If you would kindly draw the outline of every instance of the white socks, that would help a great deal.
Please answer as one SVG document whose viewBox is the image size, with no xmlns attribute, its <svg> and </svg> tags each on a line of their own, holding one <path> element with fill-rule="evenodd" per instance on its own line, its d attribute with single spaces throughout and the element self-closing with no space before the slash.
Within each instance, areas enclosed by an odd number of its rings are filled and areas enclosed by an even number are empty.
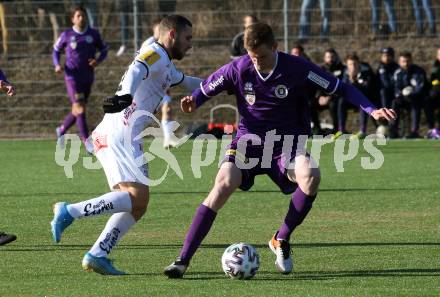
<svg viewBox="0 0 440 297">
<path fill-rule="evenodd" d="M 136 222 L 134 218 L 131 213 L 125 212 L 120 212 L 112 215 L 108 221 L 104 229 L 93 246 L 92 247 L 89 252 L 96 257 L 107 257 L 108 255 L 121 239 L 129 230 Z"/>
<path fill-rule="evenodd" d="M 164 120 L 161 121 L 162 127 L 164 138 L 165 141 L 169 141 L 173 131 L 172 130 L 172 124 L 171 126 L 172 121 Z"/>
<path fill-rule="evenodd" d="M 88 200 L 74 204 L 67 205 L 67 210 L 71 216 L 76 219 L 84 217 L 96 216 L 97 215 L 117 213 L 124 212 L 128 212 L 128 213 L 132 211 L 132 205 L 130 196 L 128 192 L 114 191 L 103 195 L 99 197 Z"/>
</svg>

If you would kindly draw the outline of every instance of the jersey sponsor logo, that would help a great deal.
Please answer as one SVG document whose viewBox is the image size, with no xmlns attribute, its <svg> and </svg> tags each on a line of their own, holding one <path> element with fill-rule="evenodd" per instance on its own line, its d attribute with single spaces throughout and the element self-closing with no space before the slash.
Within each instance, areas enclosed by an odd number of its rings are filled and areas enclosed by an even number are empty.
<svg viewBox="0 0 440 297">
<path fill-rule="evenodd" d="M 90 44 L 93 43 L 94 40 L 92 36 L 91 35 L 87 35 L 85 38 L 86 42 Z"/>
<path fill-rule="evenodd" d="M 329 87 L 330 82 L 312 71 L 309 71 L 307 78 L 318 85 L 324 89 L 327 89 L 328 85 Z"/>
<path fill-rule="evenodd" d="M 278 85 L 275 89 L 275 96 L 278 98 L 282 99 L 287 97 L 288 95 L 288 90 L 286 86 L 284 85 Z"/>
<path fill-rule="evenodd" d="M 123 111 L 123 122 L 127 127 L 130 118 L 131 116 L 134 112 L 136 110 L 137 106 L 136 102 L 133 101 L 133 103 Z"/>
<path fill-rule="evenodd" d="M 224 82 L 224 76 L 222 75 L 214 81 L 210 83 L 209 84 L 208 86 L 211 91 L 213 91 L 213 90 Z"/>
<path fill-rule="evenodd" d="M 151 50 L 139 55 L 138 59 L 142 61 L 145 61 L 150 67 L 160 59 L 160 55 L 156 52 L 153 50 Z"/>
<path fill-rule="evenodd" d="M 339 76 L 343 73 L 342 72 L 341 70 L 335 70 L 333 73 L 333 75 L 338 76 Z"/>
</svg>

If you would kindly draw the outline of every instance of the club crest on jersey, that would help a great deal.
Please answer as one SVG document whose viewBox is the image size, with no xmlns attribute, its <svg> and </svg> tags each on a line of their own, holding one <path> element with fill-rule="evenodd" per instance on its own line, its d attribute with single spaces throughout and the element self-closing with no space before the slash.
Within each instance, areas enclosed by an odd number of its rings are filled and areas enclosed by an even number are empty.
<svg viewBox="0 0 440 297">
<path fill-rule="evenodd" d="M 287 97 L 288 95 L 288 90 L 286 86 L 284 85 L 278 85 L 275 89 L 275 96 L 278 98 L 282 99 Z"/>
<path fill-rule="evenodd" d="M 74 50 L 76 49 L 77 45 L 76 39 L 75 36 L 71 36 L 70 41 L 70 47 Z"/>
<path fill-rule="evenodd" d="M 91 35 L 87 35 L 85 39 L 88 44 L 89 42 L 89 44 L 93 43 L 94 40 L 92 36 Z"/>
<path fill-rule="evenodd" d="M 256 96 L 253 94 L 245 94 L 245 98 L 247 102 L 251 105 L 253 105 L 254 104 L 256 100 Z"/>
<path fill-rule="evenodd" d="M 253 88 L 253 84 L 250 82 L 246 82 L 244 86 L 244 95 L 245 99 L 248 103 L 248 104 L 252 105 L 255 103 L 256 99 L 255 93 Z"/>
</svg>

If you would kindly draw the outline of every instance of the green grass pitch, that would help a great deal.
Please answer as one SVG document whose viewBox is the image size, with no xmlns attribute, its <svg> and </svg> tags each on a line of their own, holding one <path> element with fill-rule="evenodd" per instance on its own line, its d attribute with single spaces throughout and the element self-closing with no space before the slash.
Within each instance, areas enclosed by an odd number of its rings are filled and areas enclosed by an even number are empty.
<svg viewBox="0 0 440 297">
<path fill-rule="evenodd" d="M 165 182 L 151 189 L 150 205 L 146 215 L 127 235 L 111 255 L 117 267 L 131 274 L 123 277 L 107 277 L 82 271 L 80 263 L 84 254 L 94 242 L 105 224 L 107 216 L 79 220 L 67 229 L 60 244 L 52 243 L 49 223 L 52 218 L 52 204 L 58 201 L 75 202 L 98 196 L 108 191 L 108 186 L 102 170 L 85 170 L 82 165 L 82 158 L 87 156 L 83 151 L 80 156 L 80 162 L 73 167 L 73 179 L 66 178 L 63 169 L 54 162 L 55 143 L 51 141 L 1 141 L 0 146 L 1 185 L 0 190 L 0 230 L 17 234 L 18 238 L 16 242 L 0 247 L 0 296 L 272 296 L 440 296 L 440 141 L 394 141 L 380 148 L 386 158 L 383 167 L 378 170 L 365 170 L 361 168 L 360 157 L 368 155 L 363 151 L 356 159 L 346 162 L 344 173 L 338 173 L 333 165 L 333 145 L 325 145 L 321 161 L 322 180 L 320 192 L 311 213 L 293 235 L 294 274 L 285 276 L 276 272 L 274 257 L 266 245 L 273 233 L 279 226 L 287 210 L 289 196 L 282 195 L 268 177 L 257 177 L 254 187 L 248 192 L 237 191 L 219 214 L 212 230 L 196 254 L 185 278 L 180 280 L 169 280 L 162 274 L 163 268 L 177 256 L 195 210 L 212 186 L 217 169 L 216 164 L 202 169 L 202 179 L 194 178 L 190 165 L 191 142 L 179 149 L 173 150 L 182 168 L 185 180 L 181 180 L 174 174 L 169 174 Z M 261 259 L 260 269 L 255 278 L 248 281 L 229 280 L 222 272 L 220 258 L 226 246 L 239 241 L 250 243 L 256 247 Z M 152 160 L 149 170 L 154 177 L 163 173 L 164 163 L 159 160 Z"/>
</svg>

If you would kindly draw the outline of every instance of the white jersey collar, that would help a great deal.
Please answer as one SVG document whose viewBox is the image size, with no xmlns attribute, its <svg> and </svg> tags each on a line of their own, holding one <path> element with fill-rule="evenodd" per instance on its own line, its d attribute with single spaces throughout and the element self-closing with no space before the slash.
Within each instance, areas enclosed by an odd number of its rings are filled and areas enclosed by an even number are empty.
<svg viewBox="0 0 440 297">
<path fill-rule="evenodd" d="M 82 35 L 88 30 L 88 26 L 87 25 L 83 31 L 80 31 L 76 30 L 74 26 L 72 28 L 75 33 Z"/>
<path fill-rule="evenodd" d="M 263 81 L 267 81 L 272 75 L 277 66 L 278 62 L 278 51 L 276 51 L 276 55 L 275 59 L 276 58 L 274 66 L 267 76 L 265 77 L 264 78 L 255 66 L 255 64 L 253 64 L 256 71 L 258 75 Z"/>
</svg>

